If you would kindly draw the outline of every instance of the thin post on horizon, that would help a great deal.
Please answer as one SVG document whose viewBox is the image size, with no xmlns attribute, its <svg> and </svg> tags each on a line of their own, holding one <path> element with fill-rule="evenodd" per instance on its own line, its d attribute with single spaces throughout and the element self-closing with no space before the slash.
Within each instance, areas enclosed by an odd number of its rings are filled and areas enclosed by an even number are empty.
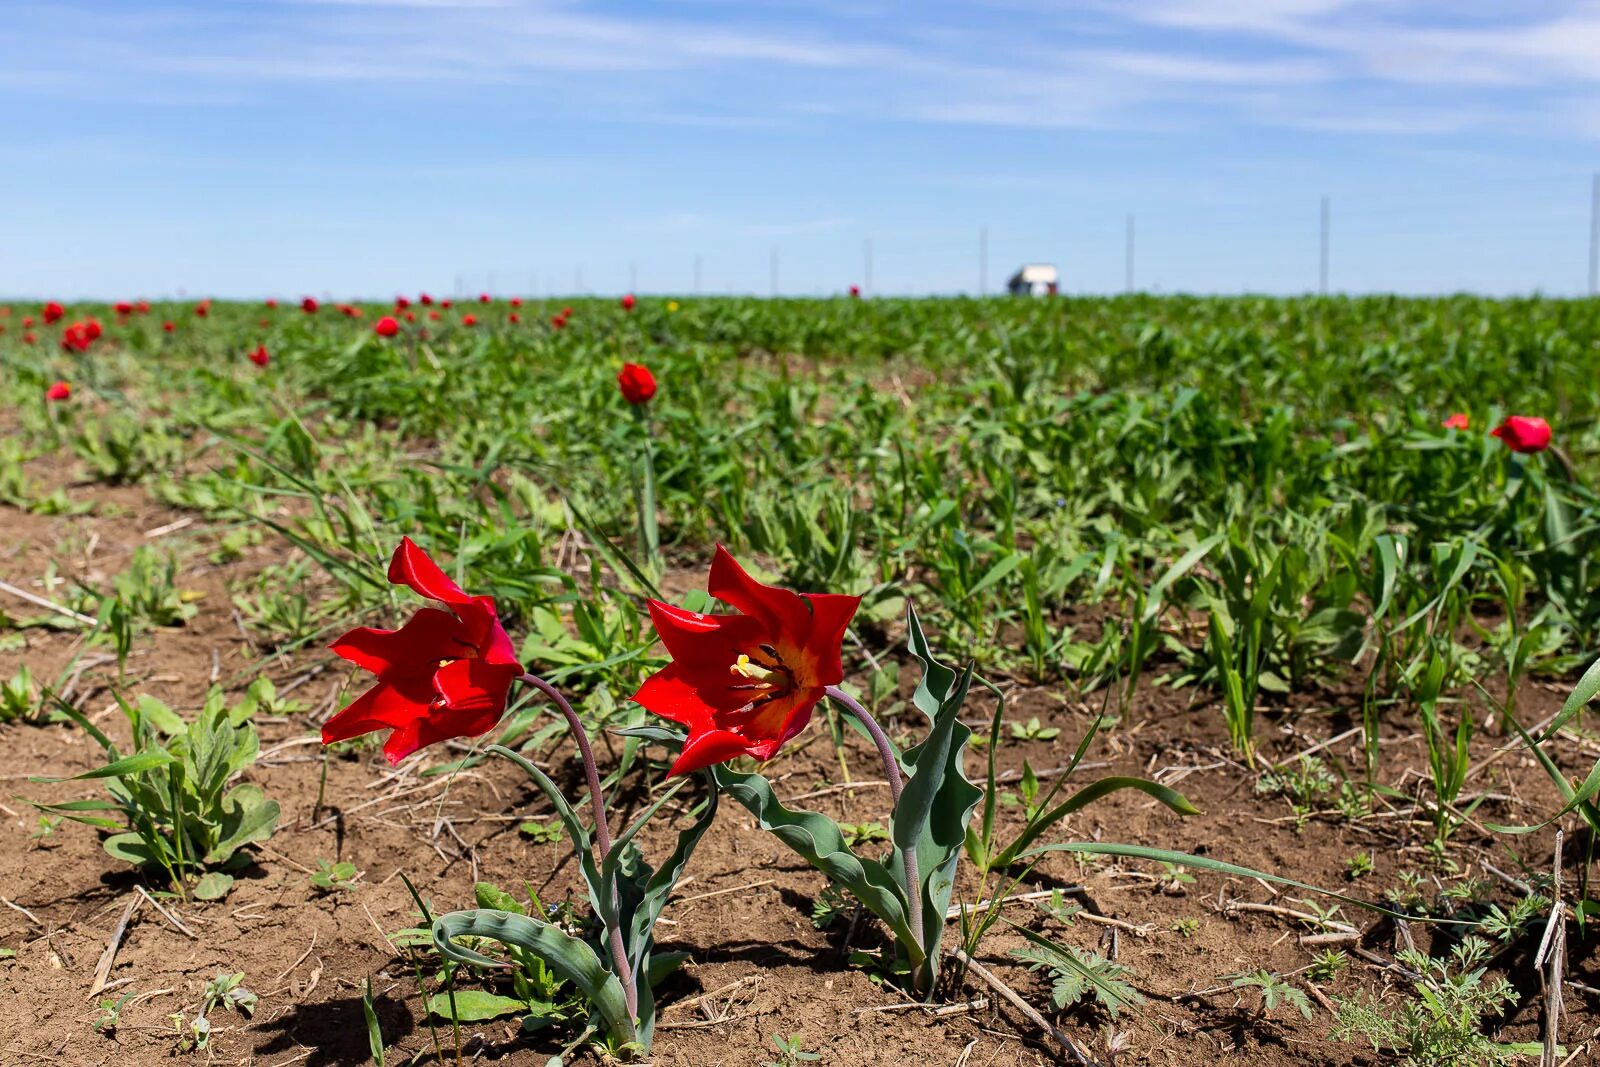
<svg viewBox="0 0 1600 1067">
<path fill-rule="evenodd" d="M 1329 195 L 1323 195 L 1321 202 L 1319 270 L 1319 294 L 1327 295 L 1329 287 L 1330 227 L 1331 204 Z"/>
</svg>

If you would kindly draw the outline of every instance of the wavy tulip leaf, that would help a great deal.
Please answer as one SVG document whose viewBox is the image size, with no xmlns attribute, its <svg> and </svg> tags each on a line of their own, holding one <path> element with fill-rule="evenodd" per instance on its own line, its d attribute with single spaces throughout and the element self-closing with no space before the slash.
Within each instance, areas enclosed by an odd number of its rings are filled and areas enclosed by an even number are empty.
<svg viewBox="0 0 1600 1067">
<path fill-rule="evenodd" d="M 556 973 L 578 988 L 613 1038 L 621 1042 L 635 1041 L 635 1029 L 627 1009 L 623 988 L 616 975 L 606 968 L 591 946 L 539 918 L 500 911 L 477 909 L 440 915 L 432 925 L 433 943 L 442 957 L 456 962 L 478 966 L 503 967 L 508 965 L 455 943 L 460 937 L 483 937 L 523 949 L 539 958 Z"/>
<path fill-rule="evenodd" d="M 1166 786 L 1143 778 L 1124 776 L 1106 776 L 1083 788 L 1063 802 L 1030 822 L 1029 826 L 1004 850 L 994 859 L 993 868 L 1003 868 L 1016 862 L 1020 854 L 1052 825 L 1061 819 L 1106 796 L 1125 789 L 1133 789 L 1147 794 L 1181 815 L 1197 815 L 1201 812 L 1180 793 Z"/>
</svg>

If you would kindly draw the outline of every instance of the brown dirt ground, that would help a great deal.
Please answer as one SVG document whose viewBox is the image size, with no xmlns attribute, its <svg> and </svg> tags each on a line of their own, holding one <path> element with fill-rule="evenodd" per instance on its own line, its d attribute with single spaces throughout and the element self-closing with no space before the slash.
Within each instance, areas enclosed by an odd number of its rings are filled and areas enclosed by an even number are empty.
<svg viewBox="0 0 1600 1067">
<path fill-rule="evenodd" d="M 54 724 L 0 726 L 5 845 L 0 852 L 0 946 L 17 952 L 0 966 L 0 1064 L 155 1065 L 175 1058 L 171 1013 L 195 1008 L 203 984 L 220 970 L 241 971 L 261 1001 L 251 1020 L 218 1011 L 206 1062 L 331 1067 L 369 1062 L 360 991 L 370 977 L 393 1064 L 433 1047 L 415 980 L 384 936 L 415 922 L 402 871 L 438 909 L 470 906 L 473 880 L 533 886 L 547 901 L 574 892 L 577 881 L 560 845 L 531 843 L 515 831 L 518 819 L 547 810 L 516 768 L 490 761 L 451 779 L 392 773 L 373 752 L 329 762 L 325 809 L 312 821 L 320 769 L 313 724 L 335 708 L 348 674 L 315 651 L 264 668 L 308 713 L 261 721 L 263 759 L 248 775 L 284 805 L 280 828 L 224 902 L 169 904 L 192 938 L 143 903 L 114 959 L 109 996 L 136 994 L 113 1037 L 93 1032 L 92 974 L 138 880 L 104 853 L 91 829 L 69 823 L 36 842 L 37 817 L 20 798 L 63 800 L 97 795 L 94 783 L 33 784 L 28 776 L 86 771 L 99 751 L 78 729 Z M 942 1014 L 916 1007 L 846 963 L 843 932 L 814 930 L 809 907 L 825 881 L 729 803 L 701 847 L 658 935 L 664 948 L 690 950 L 694 962 L 667 986 L 654 1063 L 676 1067 L 765 1064 L 773 1033 L 798 1033 L 824 1064 L 1032 1065 L 1062 1062 L 1059 1050 L 973 978 L 963 993 L 989 1002 L 972 1008 L 949 996 Z M 1109 1064 L 1184 1064 L 1229 1053 L 1250 1064 L 1373 1065 L 1388 1059 L 1331 1041 L 1325 997 L 1385 987 L 1381 968 L 1358 962 L 1321 993 L 1311 1021 L 1286 1008 L 1265 1017 L 1217 976 L 1261 967 L 1293 972 L 1311 961 L 1292 918 L 1229 909 L 1229 902 L 1272 903 L 1280 894 L 1263 884 L 1202 874 L 1180 893 L 1161 892 L 1146 865 L 1052 858 L 1018 890 L 1083 885 L 1076 901 L 1121 925 L 1080 922 L 1051 934 L 1127 963 L 1147 1002 L 1114 1022 L 1126 1051 L 1107 1053 L 1111 1022 L 1092 1008 L 1045 1013 Z M 1219 713 L 1202 695 L 1145 685 L 1088 757 L 1106 772 L 1154 775 L 1184 791 L 1206 814 L 1183 821 L 1138 793 L 1117 794 L 1063 825 L 1053 837 L 1130 842 L 1193 851 L 1374 898 L 1404 869 L 1429 871 L 1426 824 L 1387 812 L 1354 823 L 1316 817 L 1298 831 L 1284 801 L 1257 797 L 1252 776 L 1229 756 Z M 146 533 L 189 517 L 151 503 L 140 490 L 76 487 L 72 497 L 96 503 L 91 516 L 52 519 L 0 509 L 0 577 L 51 596 L 38 580 L 53 559 L 64 576 L 98 581 L 122 568 L 135 545 L 152 541 L 190 551 L 181 584 L 204 594 L 189 625 L 145 635 L 129 665 L 128 688 L 192 710 L 213 680 L 241 690 L 264 662 L 235 622 L 228 590 L 281 551 L 265 544 L 224 568 L 206 565 L 203 522 L 151 539 Z M 1062 731 L 1052 742 L 1007 743 L 1004 767 L 1064 765 L 1095 710 L 1058 688 L 1014 685 L 1008 719 L 1038 718 Z M 1264 757 L 1281 760 L 1350 728 L 1355 704 L 1348 690 L 1296 695 L 1293 715 L 1268 715 L 1259 727 Z M 1468 786 L 1496 794 L 1477 817 L 1519 823 L 1552 809 L 1553 791 L 1531 759 L 1509 752 Z M 828 787 L 839 774 L 825 730 L 815 727 L 768 769 L 785 797 Z M 81 651 L 74 633 L 25 628 L 22 645 L 0 651 L 0 678 L 24 664 L 52 679 Z M 513 1022 L 464 1029 L 470 1058 L 540 1066 L 558 1047 L 549 1039 L 519 1039 Z M 1022 940 L 1002 927 L 983 942 L 978 956 L 1037 1007 L 1049 1005 L 1047 983 L 1007 956 Z M 81 708 L 115 735 L 114 666 L 90 648 L 74 691 Z M 1505 968 L 1524 995 L 1502 1035 L 1534 1041 L 1540 1034 L 1539 991 L 1522 942 Z M 1463 828 L 1451 856 L 1467 872 L 1522 870 L 1506 844 Z M 850 822 L 885 821 L 883 789 L 839 789 L 807 803 Z M 1426 761 L 1409 719 L 1396 717 L 1385 752 L 1387 780 Z M 363 872 L 356 892 L 315 895 L 307 880 L 318 859 L 349 860 Z M 1575 1050 L 1600 1027 L 1593 1000 L 1572 991 L 1560 1035 Z M 1519 697 L 1526 722 L 1558 708 L 1566 684 L 1528 683 Z M 1378 959 L 1392 958 L 1396 929 L 1345 909 Z M 1544 833 L 1514 842 L 1532 868 L 1548 867 L 1552 838 Z M 1600 986 L 1589 945 L 1572 944 L 1571 979 Z M 871 752 L 851 741 L 852 779 L 878 779 Z M 1566 770 L 1583 774 L 1594 757 L 1573 743 L 1557 748 Z M 1352 885 L 1343 878 L 1347 858 L 1371 854 L 1376 873 Z M 576 770 L 565 751 L 546 754 L 545 765 L 577 787 Z M 1361 766 L 1353 736 L 1327 750 L 1350 768 Z M 670 830 L 653 828 L 646 849 L 659 856 Z M 1017 922 L 1039 919 L 1029 903 L 1007 908 Z M 973 699 L 970 722 L 987 719 L 987 700 Z M 1487 759 L 1497 739 L 1479 735 L 1477 759 Z M 1180 919 L 1199 920 L 1190 938 L 1172 929 Z M 620 797 L 614 823 L 640 798 Z M 8 600 L 2 607 L 19 618 L 33 610 Z M 973 900 L 976 887 L 963 882 L 957 899 Z"/>
</svg>

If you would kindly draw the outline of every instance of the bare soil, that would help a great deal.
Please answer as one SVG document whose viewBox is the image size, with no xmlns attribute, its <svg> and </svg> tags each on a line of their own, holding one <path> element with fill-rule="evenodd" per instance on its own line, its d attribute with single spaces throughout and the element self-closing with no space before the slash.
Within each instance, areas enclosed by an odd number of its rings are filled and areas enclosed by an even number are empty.
<svg viewBox="0 0 1600 1067">
<path fill-rule="evenodd" d="M 192 711 L 215 682 L 237 693 L 262 669 L 309 711 L 260 722 L 263 758 L 248 775 L 284 806 L 280 828 L 222 903 L 163 901 L 183 930 L 138 895 L 139 876 L 105 854 L 93 829 L 68 823 L 37 840 L 38 816 L 21 798 L 54 801 L 98 796 L 96 782 L 35 783 L 29 776 L 74 774 L 94 767 L 100 750 L 71 725 L 1 726 L 0 946 L 16 953 L 0 963 L 0 1064 L 153 1065 L 178 1060 L 172 1013 L 193 1013 L 206 980 L 238 970 L 261 999 L 252 1019 L 218 1010 L 205 1062 L 332 1067 L 370 1062 L 360 994 L 370 978 L 391 1063 L 433 1060 L 434 1041 L 414 975 L 385 936 L 417 921 L 401 872 L 440 910 L 471 906 L 474 880 L 533 887 L 547 902 L 578 891 L 564 845 L 532 843 L 516 831 L 519 820 L 548 810 L 515 767 L 488 761 L 456 776 L 420 777 L 410 764 L 394 774 L 375 753 L 328 760 L 324 807 L 314 812 L 323 765 L 315 725 L 338 706 L 350 674 L 321 650 L 266 662 L 235 621 L 229 589 L 283 551 L 268 543 L 223 567 L 205 562 L 216 535 L 195 518 L 151 503 L 140 490 L 76 487 L 71 497 L 95 504 L 91 515 L 56 519 L 0 509 L 0 578 L 53 598 L 40 579 L 54 560 L 62 577 L 97 581 L 122 569 L 136 545 L 155 543 L 186 553 L 182 587 L 202 594 L 189 624 L 142 637 L 120 686 Z M 771 1034 L 798 1034 L 823 1064 L 1031 1065 L 1067 1062 L 1060 1048 L 974 976 L 927 1008 L 848 963 L 848 950 L 881 944 L 869 925 L 846 947 L 844 929 L 814 930 L 810 909 L 825 880 L 726 803 L 658 933 L 663 948 L 689 950 L 694 961 L 666 987 L 654 1063 L 678 1067 L 755 1066 L 773 1060 Z M 1051 935 L 1126 963 L 1146 1003 L 1113 1021 L 1093 1007 L 1053 1011 L 1047 981 L 1008 956 L 1024 942 L 1002 923 L 977 950 L 983 964 L 1107 1064 L 1187 1065 L 1225 1055 L 1266 1066 L 1380 1064 L 1391 1059 L 1329 1039 L 1331 998 L 1384 990 L 1400 930 L 1346 907 L 1369 955 L 1315 994 L 1311 1020 L 1284 1006 L 1269 1014 L 1219 976 L 1260 968 L 1296 972 L 1313 958 L 1293 917 L 1234 908 L 1238 901 L 1304 910 L 1297 892 L 1202 873 L 1176 886 L 1154 865 L 1056 857 L 1043 862 L 1015 892 L 1062 887 L 1089 912 L 1113 921 L 1048 926 Z M 1136 792 L 1119 793 L 1058 828 L 1052 839 L 1119 841 L 1192 851 L 1376 900 L 1406 869 L 1449 882 L 1426 848 L 1430 825 L 1397 802 L 1360 821 L 1318 815 L 1299 827 L 1284 801 L 1257 795 L 1254 774 L 1230 755 L 1220 713 L 1203 693 L 1144 684 L 1088 757 L 1099 773 L 1151 775 L 1183 791 L 1205 814 L 1183 820 Z M 124 723 L 111 698 L 117 670 L 102 647 L 81 648 L 78 632 L 27 628 L 0 652 L 0 678 L 24 664 L 48 680 L 76 661 L 75 701 L 114 737 Z M 783 797 L 830 790 L 806 803 L 851 823 L 886 821 L 883 787 L 844 788 L 827 731 L 816 726 L 768 769 Z M 1097 710 L 1063 687 L 1012 683 L 1007 718 L 1061 728 L 1054 740 L 1006 743 L 1002 766 L 1062 767 Z M 1358 692 L 1336 687 L 1300 694 L 1259 725 L 1263 760 L 1285 761 L 1359 722 Z M 1508 752 L 1468 786 L 1492 794 L 1473 818 L 1521 824 L 1555 809 L 1555 793 L 1532 759 Z M 1552 835 L 1491 839 L 1467 826 L 1456 835 L 1449 855 L 1462 871 L 1496 881 L 1502 902 L 1517 896 L 1482 865 L 1517 876 L 1550 866 Z M 550 1037 L 522 1038 L 513 1019 L 463 1029 L 463 1059 L 542 1065 L 560 1046 Z M 1538 1040 L 1541 998 L 1526 938 L 1499 962 L 1523 995 L 1500 1034 L 1507 1040 Z M 1385 779 L 1415 788 L 1427 758 L 1409 718 L 1386 722 Z M 1560 1036 L 1576 1052 L 1600 1025 L 1593 999 L 1570 990 Z M 314 893 L 308 878 L 319 859 L 351 861 L 363 874 L 354 892 Z M 1525 722 L 1539 721 L 1560 705 L 1566 683 L 1526 682 L 1518 697 Z M 113 929 L 131 901 L 138 901 L 102 995 L 89 990 Z M 113 1036 L 92 1030 L 98 1000 L 133 995 Z M 1571 945 L 1571 980 L 1600 987 L 1592 942 Z M 855 783 L 881 778 L 870 750 L 852 741 L 848 759 Z M 1358 773 L 1360 736 L 1352 734 L 1321 753 Z M 1569 773 L 1585 774 L 1595 756 L 1565 741 L 1555 751 Z M 578 771 L 565 748 L 541 761 L 577 790 Z M 1373 857 L 1374 874 L 1350 883 L 1345 864 L 1358 853 Z M 1044 930 L 1032 903 L 1016 902 L 1006 915 Z M 1490 760 L 1498 739 L 1479 733 L 1476 760 Z M 38 610 L 7 598 L 0 607 L 19 620 Z M 670 829 L 657 826 L 645 848 L 659 856 Z M 978 727 L 992 706 L 974 697 L 969 720 Z M 617 822 L 642 799 L 617 797 Z M 453 1040 L 446 1026 L 437 1035 L 453 1063 Z M 978 887 L 962 883 L 957 899 L 973 900 Z M 1174 925 L 1198 920 L 1188 937 Z"/>
</svg>

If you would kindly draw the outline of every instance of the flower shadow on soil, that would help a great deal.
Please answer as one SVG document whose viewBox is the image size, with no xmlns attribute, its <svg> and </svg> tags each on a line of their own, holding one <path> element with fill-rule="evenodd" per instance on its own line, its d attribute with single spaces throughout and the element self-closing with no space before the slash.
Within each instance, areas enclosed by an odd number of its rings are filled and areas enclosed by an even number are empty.
<svg viewBox="0 0 1600 1067">
<path fill-rule="evenodd" d="M 256 1047 L 256 1053 L 263 1056 L 311 1049 L 311 1054 L 303 1061 L 304 1067 L 353 1067 L 371 1062 L 372 1058 L 361 998 L 357 996 L 296 1005 L 281 1016 L 265 1022 L 255 1029 L 266 1038 Z M 416 1031 L 416 1020 L 405 1001 L 379 995 L 373 1002 L 386 1048 L 392 1049 Z"/>
</svg>

